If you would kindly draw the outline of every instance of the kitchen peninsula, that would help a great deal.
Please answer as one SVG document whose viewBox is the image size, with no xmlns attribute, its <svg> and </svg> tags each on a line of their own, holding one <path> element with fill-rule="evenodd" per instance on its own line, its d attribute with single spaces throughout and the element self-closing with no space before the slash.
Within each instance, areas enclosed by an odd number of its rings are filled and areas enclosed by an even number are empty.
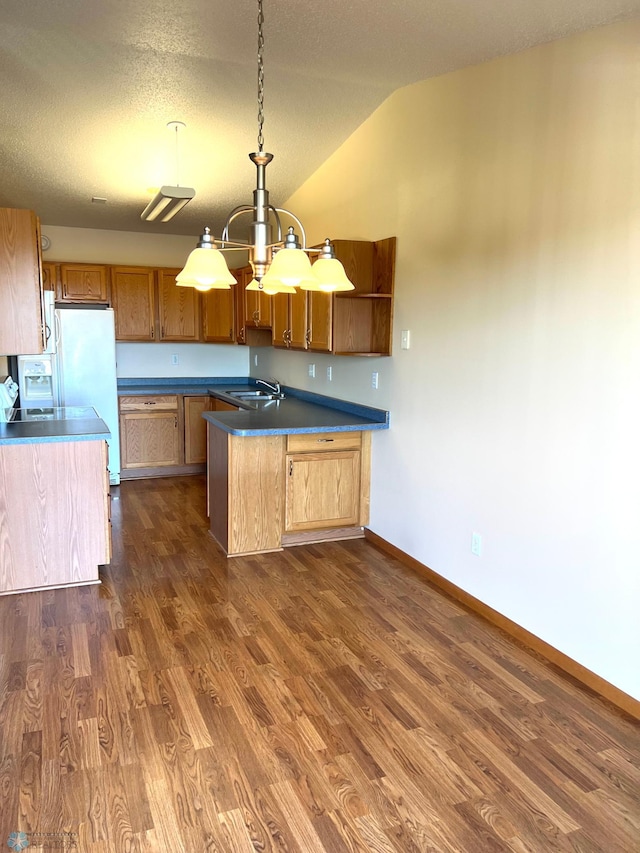
<svg viewBox="0 0 640 853">
<path fill-rule="evenodd" d="M 210 389 L 209 394 L 223 404 L 224 409 L 202 413 L 208 424 L 208 507 L 211 533 L 229 557 L 280 550 L 286 546 L 321 540 L 360 537 L 368 521 L 371 441 L 372 430 L 389 429 L 389 412 L 290 388 L 282 388 L 283 396 L 252 401 L 250 395 L 255 384 L 248 383 L 242 386 Z"/>
<path fill-rule="evenodd" d="M 110 436 L 108 428 L 91 407 L 51 409 L 39 420 L 33 413 L 18 409 L 15 420 L 0 423 L 0 594 L 12 593 L 99 582 L 98 566 L 109 562 L 111 557 L 109 509 L 109 484 L 106 441 Z"/>
</svg>

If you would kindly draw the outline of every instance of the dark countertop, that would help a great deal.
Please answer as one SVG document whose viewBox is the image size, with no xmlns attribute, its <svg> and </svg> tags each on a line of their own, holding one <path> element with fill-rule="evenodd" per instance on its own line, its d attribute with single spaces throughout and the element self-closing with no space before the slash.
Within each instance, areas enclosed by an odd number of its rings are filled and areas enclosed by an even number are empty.
<svg viewBox="0 0 640 853">
<path fill-rule="evenodd" d="M 207 396 L 210 388 L 218 387 L 240 387 L 247 386 L 247 377 L 216 377 L 214 378 L 150 378 L 117 379 L 117 390 L 119 396 L 139 396 L 158 394 L 180 394 L 184 395 Z"/>
<path fill-rule="evenodd" d="M 55 418 L 40 420 L 19 420 L 8 422 L 0 422 L 0 445 L 61 442 L 72 441 L 105 440 L 111 437 L 110 431 L 104 421 L 91 409 L 84 408 L 80 411 L 72 409 L 55 409 Z"/>
<path fill-rule="evenodd" d="M 263 402 L 259 406 L 231 397 L 225 392 L 259 387 L 253 379 L 245 377 L 217 377 L 213 378 L 130 378 L 118 380 L 118 396 L 163 394 L 208 395 L 239 407 L 239 411 L 205 412 L 202 416 L 215 426 L 230 434 L 241 436 L 346 431 L 380 430 L 389 428 L 389 412 L 384 410 L 284 386 L 285 399 Z"/>
<path fill-rule="evenodd" d="M 204 412 L 202 417 L 213 425 L 232 435 L 245 436 L 373 430 L 389 429 L 389 415 L 387 411 L 283 386 L 285 398 L 261 403 L 256 406 L 228 395 L 225 391 L 248 389 L 256 385 L 246 381 L 224 389 L 212 387 L 208 391 L 212 396 L 242 408 L 238 411 Z"/>
</svg>

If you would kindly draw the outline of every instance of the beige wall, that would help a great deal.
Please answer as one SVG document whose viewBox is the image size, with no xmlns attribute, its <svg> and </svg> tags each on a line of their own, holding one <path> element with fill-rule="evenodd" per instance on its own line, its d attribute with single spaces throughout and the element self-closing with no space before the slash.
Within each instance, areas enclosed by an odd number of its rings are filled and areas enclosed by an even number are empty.
<svg viewBox="0 0 640 853">
<path fill-rule="evenodd" d="M 640 33 L 640 22 L 608 27 L 402 89 L 389 98 L 287 203 L 303 220 L 312 242 L 330 235 L 348 238 L 398 237 L 394 356 L 385 360 L 323 358 L 259 350 L 256 373 L 391 409 L 391 430 L 374 438 L 371 527 L 374 531 L 636 698 L 640 698 L 640 449 Z M 307 378 L 308 362 L 336 365 L 334 383 Z M 399 350 L 399 330 L 411 329 L 412 349 Z M 482 556 L 471 555 L 471 532 L 482 534 Z M 380 370 L 380 391 L 370 390 L 370 370 Z"/>
</svg>

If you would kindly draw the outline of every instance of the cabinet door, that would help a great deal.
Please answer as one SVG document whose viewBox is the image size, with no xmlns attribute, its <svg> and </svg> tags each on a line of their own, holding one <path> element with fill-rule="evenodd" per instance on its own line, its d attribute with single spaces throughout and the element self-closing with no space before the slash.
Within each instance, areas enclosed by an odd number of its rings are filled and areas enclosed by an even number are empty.
<svg viewBox="0 0 640 853">
<path fill-rule="evenodd" d="M 66 302 L 95 303 L 105 304 L 109 302 L 108 285 L 108 273 L 106 265 L 99 265 L 61 263 L 59 269 L 59 277 L 56 297 L 57 301 Z"/>
<path fill-rule="evenodd" d="M 289 301 L 290 297 L 286 294 L 276 294 L 271 297 L 272 301 L 272 342 L 274 347 L 285 348 L 289 347 L 289 336 L 290 332 L 289 319 Z"/>
<path fill-rule="evenodd" d="M 43 316 L 39 224 L 34 211 L 6 208 L 0 208 L 0 354 L 35 354 L 43 352 Z"/>
<path fill-rule="evenodd" d="M 332 294 L 309 291 L 307 295 L 308 327 L 307 341 L 309 350 L 323 352 L 332 352 L 332 327 L 333 299 Z"/>
<path fill-rule="evenodd" d="M 180 445 L 177 412 L 127 412 L 120 415 L 121 443 L 121 460 L 123 469 L 178 465 L 180 461 Z"/>
<path fill-rule="evenodd" d="M 259 328 L 271 328 L 272 320 L 272 310 L 271 306 L 272 298 L 260 290 L 252 291 L 245 290 L 245 321 L 247 325 Z M 252 280 L 252 275 L 245 275 L 246 282 L 244 286 Z"/>
<path fill-rule="evenodd" d="M 234 308 L 236 296 L 235 291 L 238 285 L 233 285 L 229 290 L 212 290 L 202 294 L 203 330 L 203 339 L 207 342 L 233 343 L 235 339 L 235 313 Z"/>
<path fill-rule="evenodd" d="M 42 276 L 43 290 L 56 292 L 59 287 L 57 283 L 58 273 L 57 264 L 50 262 L 42 262 Z"/>
<path fill-rule="evenodd" d="M 205 463 L 207 456 L 206 443 L 206 422 L 201 416 L 204 411 L 208 411 L 210 398 L 206 396 L 184 396 L 185 458 L 185 464 Z"/>
<path fill-rule="evenodd" d="M 360 451 L 351 451 L 291 454 L 286 455 L 286 514 L 285 529 L 287 532 L 356 525 L 359 519 L 360 473 Z"/>
<path fill-rule="evenodd" d="M 111 271 L 111 281 L 113 304 L 115 315 L 116 340 L 127 341 L 153 341 L 155 337 L 155 287 L 153 270 L 145 267 L 113 267 Z"/>
<path fill-rule="evenodd" d="M 178 286 L 175 281 L 180 269 L 159 269 L 158 274 L 158 296 L 160 331 L 159 339 L 166 341 L 200 341 L 200 294 L 195 288 Z"/>
<path fill-rule="evenodd" d="M 307 321 L 307 292 L 300 290 L 289 296 L 289 344 L 292 349 L 307 349 L 307 332 L 308 328 Z"/>
</svg>

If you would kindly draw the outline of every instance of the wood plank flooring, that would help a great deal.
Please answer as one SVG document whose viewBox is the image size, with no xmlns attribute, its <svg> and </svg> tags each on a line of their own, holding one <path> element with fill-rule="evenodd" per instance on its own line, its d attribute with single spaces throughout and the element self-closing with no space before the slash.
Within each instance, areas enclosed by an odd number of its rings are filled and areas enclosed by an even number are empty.
<svg viewBox="0 0 640 853">
<path fill-rule="evenodd" d="M 227 561 L 207 534 L 203 477 L 126 482 L 114 492 L 114 560 L 104 571 L 102 585 L 0 598 L 0 850 L 12 832 L 25 832 L 33 849 L 76 849 L 82 853 L 246 851 L 354 851 L 454 853 L 632 852 L 640 850 L 640 732 L 637 724 L 576 685 L 363 540 L 298 547 L 282 553 Z"/>
</svg>

